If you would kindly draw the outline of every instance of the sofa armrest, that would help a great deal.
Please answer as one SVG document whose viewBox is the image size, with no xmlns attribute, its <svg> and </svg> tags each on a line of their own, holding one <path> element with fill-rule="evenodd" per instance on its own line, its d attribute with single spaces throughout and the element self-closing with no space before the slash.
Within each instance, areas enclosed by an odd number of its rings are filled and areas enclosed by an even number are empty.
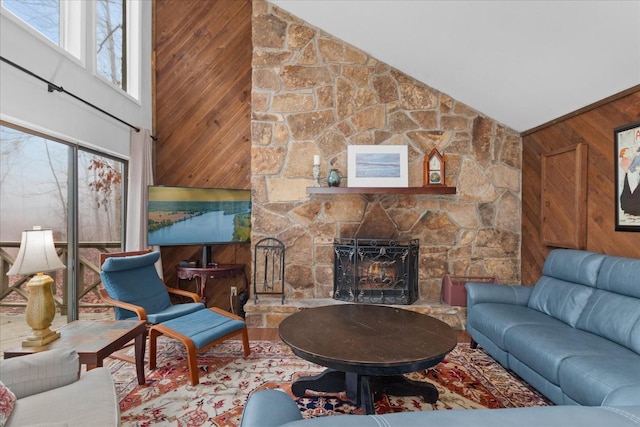
<svg viewBox="0 0 640 427">
<path fill-rule="evenodd" d="M 18 399 L 70 384 L 78 380 L 80 375 L 80 366 L 78 353 L 70 349 L 56 349 L 7 359 L 0 361 L 0 380 L 15 394 Z"/>
<path fill-rule="evenodd" d="M 467 310 L 470 310 L 473 305 L 479 303 L 501 303 L 526 306 L 534 286 L 514 286 L 490 284 L 486 283 L 468 282 L 465 286 L 467 293 Z"/>
<path fill-rule="evenodd" d="M 244 408 L 241 423 L 241 427 L 276 427 L 292 421 L 302 420 L 302 416 L 300 410 L 294 400 L 288 395 L 282 391 L 270 389 L 256 391 L 250 396 Z"/>
</svg>

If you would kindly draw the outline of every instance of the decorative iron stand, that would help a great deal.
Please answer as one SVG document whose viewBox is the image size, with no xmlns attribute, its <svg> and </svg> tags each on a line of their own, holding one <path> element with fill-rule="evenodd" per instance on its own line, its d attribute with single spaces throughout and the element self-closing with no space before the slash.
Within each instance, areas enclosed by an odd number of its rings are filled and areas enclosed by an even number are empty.
<svg viewBox="0 0 640 427">
<path fill-rule="evenodd" d="M 254 303 L 258 303 L 258 295 L 281 295 L 281 304 L 284 304 L 284 288 L 285 284 L 284 280 L 285 262 L 285 247 L 282 242 L 274 238 L 264 238 L 256 243 L 254 250 L 253 286 L 254 296 Z"/>
</svg>

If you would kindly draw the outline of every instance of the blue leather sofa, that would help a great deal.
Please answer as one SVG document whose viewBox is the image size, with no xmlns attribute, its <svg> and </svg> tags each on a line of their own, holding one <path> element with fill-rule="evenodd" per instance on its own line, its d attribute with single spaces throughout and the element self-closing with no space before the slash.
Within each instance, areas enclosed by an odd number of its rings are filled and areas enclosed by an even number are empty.
<svg viewBox="0 0 640 427">
<path fill-rule="evenodd" d="M 244 409 L 241 427 L 337 427 L 348 427 L 352 426 L 365 427 L 406 427 L 421 426 L 456 427 L 464 426 L 485 427 L 511 426 L 526 427 L 610 427 L 640 427 L 640 406 L 605 407 L 567 406 L 557 406 L 480 410 L 416 411 L 377 415 L 343 415 L 319 417 L 303 420 L 297 404 L 284 392 L 277 390 L 261 390 L 251 395 Z"/>
<path fill-rule="evenodd" d="M 346 415 L 322 417 L 303 420 L 296 404 L 287 394 L 276 390 L 262 390 L 251 395 L 244 409 L 241 427 L 310 426 L 461 426 L 578 426 L 582 427 L 603 426 L 640 426 L 640 260 L 608 256 L 585 251 L 558 249 L 551 252 L 545 262 L 542 276 L 534 286 L 509 286 L 467 282 L 467 328 L 473 340 L 500 363 L 520 376 L 559 406 L 481 410 L 463 410 L 408 412 L 379 415 Z"/>
<path fill-rule="evenodd" d="M 473 340 L 502 365 L 517 374 L 556 404 L 598 406 L 640 405 L 640 259 L 616 257 L 579 250 L 557 249 L 550 252 L 543 266 L 543 275 L 534 286 L 505 286 L 477 283 L 467 283 L 467 329 Z"/>
</svg>

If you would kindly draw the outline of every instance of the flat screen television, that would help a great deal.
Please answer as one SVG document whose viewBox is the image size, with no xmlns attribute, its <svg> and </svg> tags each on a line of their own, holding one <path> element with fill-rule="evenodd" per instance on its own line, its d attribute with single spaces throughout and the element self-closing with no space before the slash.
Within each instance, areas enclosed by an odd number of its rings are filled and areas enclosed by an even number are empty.
<svg viewBox="0 0 640 427">
<path fill-rule="evenodd" d="M 249 243 L 251 230 L 251 190 L 230 189 L 157 186 L 149 186 L 147 202 L 148 214 L 148 244 L 162 246 L 191 245 L 203 245 L 203 263 L 209 264 L 211 245 Z"/>
</svg>

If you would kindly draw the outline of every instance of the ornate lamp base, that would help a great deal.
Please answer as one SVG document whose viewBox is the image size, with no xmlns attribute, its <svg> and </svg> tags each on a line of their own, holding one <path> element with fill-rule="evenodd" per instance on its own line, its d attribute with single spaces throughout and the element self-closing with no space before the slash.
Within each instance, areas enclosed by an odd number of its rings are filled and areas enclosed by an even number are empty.
<svg viewBox="0 0 640 427">
<path fill-rule="evenodd" d="M 29 295 L 26 310 L 26 322 L 32 329 L 31 335 L 22 342 L 22 346 L 27 347 L 36 347 L 43 346 L 55 340 L 60 337 L 60 333 L 49 329 L 52 321 L 55 315 L 55 304 L 52 292 L 51 287 L 54 282 L 52 278 L 47 275 L 40 273 L 31 279 L 27 285 L 29 291 Z"/>
</svg>

